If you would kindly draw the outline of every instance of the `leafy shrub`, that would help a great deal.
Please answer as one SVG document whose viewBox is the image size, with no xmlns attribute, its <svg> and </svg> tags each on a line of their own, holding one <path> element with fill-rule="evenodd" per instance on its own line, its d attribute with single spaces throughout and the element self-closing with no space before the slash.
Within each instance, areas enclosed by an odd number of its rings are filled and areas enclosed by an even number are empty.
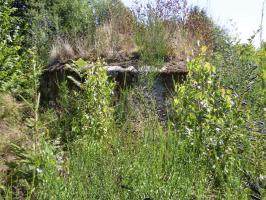
<svg viewBox="0 0 266 200">
<path fill-rule="evenodd" d="M 5 181 L 6 185 L 0 185 L 0 198 L 57 199 L 214 199 L 247 199 L 251 191 L 245 186 L 256 185 L 265 175 L 265 136 L 264 132 L 265 108 L 265 46 L 257 52 L 251 43 L 243 45 L 232 40 L 225 31 L 216 26 L 203 11 L 196 9 L 189 10 L 185 0 L 159 0 L 154 4 L 136 7 L 135 19 L 120 1 L 103 0 L 99 1 L 55 1 L 47 0 L 40 2 L 33 0 L 27 1 L 27 14 L 21 15 L 12 8 L 14 2 L 0 0 L 0 67 L 0 91 L 13 91 L 24 99 L 29 108 L 25 121 L 21 121 L 21 113 L 16 108 L 16 104 L 3 95 L 0 99 L 1 134 L 6 121 L 10 121 L 10 125 L 20 122 L 31 140 L 25 148 L 20 145 L 8 145 L 16 159 L 9 163 L 8 173 L 0 179 Z M 73 77 L 66 77 L 67 81 L 60 86 L 60 96 L 57 107 L 44 113 L 39 112 L 38 80 L 40 72 L 35 53 L 23 46 L 23 41 L 32 46 L 23 34 L 33 40 L 37 47 L 38 55 L 45 63 L 51 43 L 55 46 L 51 53 L 53 60 L 65 61 L 73 58 L 87 56 L 88 48 L 97 48 L 96 55 L 118 52 L 127 48 L 126 42 L 132 43 L 134 33 L 144 64 L 157 64 L 168 60 L 170 56 L 178 56 L 172 59 L 184 59 L 189 53 L 182 55 L 186 48 L 195 51 L 199 49 L 198 40 L 209 47 L 210 56 L 202 55 L 188 64 L 190 73 L 186 82 L 177 86 L 173 98 L 173 114 L 167 123 L 162 124 L 158 119 L 153 99 L 148 96 L 149 82 L 153 80 L 146 77 L 133 89 L 124 92 L 116 107 L 112 106 L 112 94 L 115 86 L 108 78 L 105 70 L 100 67 L 104 64 L 99 60 L 84 72 L 79 69 L 92 64 L 80 59 L 67 66 L 83 77 L 83 82 L 79 82 Z M 25 29 L 25 20 L 29 20 L 33 16 L 33 21 L 28 21 L 31 30 L 26 32 L 16 27 L 22 23 Z M 69 89 L 69 83 L 76 86 Z M 14 142 L 9 137 L 7 142 Z M 261 191 L 261 199 L 265 194 Z M 13 129 L 17 134 L 20 130 Z M 218 65 L 216 69 L 212 64 Z M 189 36 L 188 30 L 192 31 Z"/>
<path fill-rule="evenodd" d="M 101 137 L 107 134 L 106 128 L 108 127 L 108 124 L 112 122 L 111 95 L 113 91 L 113 83 L 108 81 L 108 77 L 105 70 L 101 68 L 102 62 L 98 61 L 95 63 L 96 67 L 88 69 L 83 75 L 86 82 L 81 83 L 76 80 L 72 77 L 68 77 L 69 80 L 78 86 L 79 90 L 70 90 L 64 82 L 61 86 L 60 90 L 60 94 L 59 103 L 61 110 L 58 114 L 58 121 L 54 125 L 59 128 L 50 134 L 55 137 L 60 137 L 64 142 L 76 140 L 76 139 L 85 135 L 93 135 L 96 137 Z M 73 67 L 78 69 L 88 62 L 83 61 L 80 59 L 74 63 Z"/>
<path fill-rule="evenodd" d="M 101 25 L 110 20 L 111 20 L 114 9 L 120 7 L 124 8 L 123 3 L 119 0 L 112 1 L 108 0 L 94 0 L 89 4 L 91 4 L 95 11 L 96 24 L 99 25 Z M 118 14 L 117 12 L 116 14 Z"/>
<path fill-rule="evenodd" d="M 36 59 L 35 52 L 30 49 L 25 50 L 22 46 L 22 41 L 25 37 L 21 34 L 20 25 L 20 21 L 17 17 L 13 16 L 14 10 L 11 5 L 12 1 L 0 1 L 0 27 L 1 31 L 0 36 L 0 69 L 0 91 L 10 91 L 17 96 L 21 95 L 25 98 L 30 98 L 32 86 L 34 79 L 32 75 L 33 67 L 36 63 Z"/>
<path fill-rule="evenodd" d="M 68 77 L 74 84 L 78 85 L 80 91 L 75 91 L 67 89 L 66 85 L 61 87 L 61 94 L 60 101 L 61 111 L 56 122 L 49 125 L 50 135 L 55 138 L 59 137 L 64 146 L 71 149 L 67 158 L 61 158 L 62 164 L 58 165 L 51 159 L 52 163 L 42 167 L 42 181 L 38 188 L 37 194 L 41 199 L 52 198 L 59 198 L 66 199 L 70 196 L 79 199 L 87 197 L 90 195 L 96 197 L 99 193 L 99 187 L 96 192 L 96 186 L 100 187 L 100 183 L 108 186 L 109 182 L 102 182 L 96 175 L 102 177 L 99 173 L 103 172 L 103 167 L 107 165 L 107 159 L 105 165 L 99 165 L 104 159 L 101 155 L 106 152 L 105 146 L 105 142 L 111 139 L 111 132 L 113 128 L 114 121 L 113 116 L 113 109 L 111 105 L 111 99 L 114 85 L 108 79 L 106 71 L 100 67 L 102 64 L 99 60 L 94 67 L 89 69 L 84 73 L 85 83 L 80 83 L 72 77 Z M 80 60 L 75 63 L 75 67 L 79 68 L 84 65 L 85 61 Z M 57 167 L 61 168 L 65 164 L 60 174 Z M 95 181 L 93 186 L 87 181 Z M 50 155 L 57 156 L 56 152 Z M 103 191 L 102 196 L 106 196 Z M 86 179 L 87 175 L 91 178 Z"/>
<path fill-rule="evenodd" d="M 62 1 L 54 1 L 46 0 L 42 2 L 31 0 L 26 3 L 29 8 L 27 14 L 31 20 L 30 21 L 30 26 L 31 32 L 27 35 L 27 39 L 31 46 L 36 46 L 38 51 L 38 55 L 45 64 L 47 64 L 49 55 L 49 51 L 55 40 L 59 37 L 64 39 L 68 37 L 70 38 L 81 37 L 85 38 L 90 42 L 92 42 L 95 35 L 95 18 L 93 15 L 93 10 L 87 1 L 81 1 L 77 0 L 73 1 L 66 0 Z"/>
<path fill-rule="evenodd" d="M 1 49 L 0 58 L 0 64 L 1 68 L 0 75 L 0 81 L 1 91 L 6 90 L 13 86 L 19 85 L 20 80 L 19 75 L 23 74 L 21 72 L 23 65 L 21 57 L 19 53 L 20 48 L 21 37 L 18 33 L 19 31 L 19 27 L 15 28 L 19 20 L 11 15 L 15 11 L 11 7 L 11 1 L 1 1 L 0 4 L 1 8 L 0 9 L 0 27 L 1 31 L 0 36 L 0 51 Z"/>
<path fill-rule="evenodd" d="M 190 72 L 189 78 L 187 82 L 176 89 L 176 94 L 174 99 L 175 117 L 175 126 L 180 138 L 187 144 L 187 150 L 190 154 L 197 153 L 199 162 L 203 162 L 208 168 L 210 179 L 220 191 L 220 195 L 225 194 L 225 196 L 235 195 L 244 197 L 246 194 L 242 192 L 243 188 L 241 177 L 244 171 L 255 171 L 257 166 L 253 168 L 249 160 L 253 155 L 256 150 L 256 142 L 252 143 L 250 140 L 251 135 L 256 135 L 255 132 L 250 133 L 246 127 L 251 123 L 250 118 L 250 111 L 247 107 L 243 108 L 239 97 L 234 95 L 230 89 L 225 89 L 215 73 L 215 68 L 201 58 L 198 58 L 188 64 Z"/>
<path fill-rule="evenodd" d="M 29 40 L 33 40 L 38 50 L 38 55 L 45 64 L 52 64 L 56 61 L 61 62 L 60 58 L 65 57 L 65 44 L 69 44 L 68 49 L 72 50 L 72 59 L 79 57 L 86 59 L 95 59 L 95 56 L 106 56 L 114 54 L 120 51 L 134 43 L 131 35 L 132 23 L 131 21 L 133 18 L 128 8 L 125 7 L 121 1 L 112 1 L 108 0 L 94 1 L 71 1 L 67 0 L 61 1 L 47 1 L 49 0 L 40 2 L 31 1 L 27 2 L 30 8 L 27 14 L 33 19 L 30 26 L 32 31 L 29 35 Z"/>
<path fill-rule="evenodd" d="M 256 79 L 250 81 L 255 81 L 252 92 L 251 92 L 250 96 L 252 97 L 249 101 L 253 103 L 251 107 L 256 109 L 255 110 L 254 113 L 258 113 L 260 116 L 264 116 L 265 117 L 265 110 L 264 110 L 260 108 L 265 108 L 266 104 L 265 98 L 266 96 L 265 94 L 266 90 L 266 45 L 264 42 L 264 46 L 261 47 L 256 54 L 257 61 L 256 62 L 258 66 L 258 68 L 255 75 L 256 75 Z M 255 102 L 255 106 L 254 104 Z M 263 113 L 264 111 L 264 115 Z"/>
</svg>

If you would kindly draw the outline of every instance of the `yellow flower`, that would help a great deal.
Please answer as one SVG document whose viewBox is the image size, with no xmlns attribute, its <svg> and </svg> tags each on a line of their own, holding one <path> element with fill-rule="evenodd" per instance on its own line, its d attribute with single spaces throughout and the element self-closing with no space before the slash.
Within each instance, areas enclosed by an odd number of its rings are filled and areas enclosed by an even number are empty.
<svg viewBox="0 0 266 200">
<path fill-rule="evenodd" d="M 211 64 L 207 62 L 204 66 L 204 68 L 208 71 L 206 72 L 212 73 L 216 71 L 215 67 L 211 65 Z"/>
<path fill-rule="evenodd" d="M 208 48 L 206 47 L 208 46 L 202 46 L 201 50 L 202 54 L 205 54 L 206 53 Z"/>
<path fill-rule="evenodd" d="M 262 78 L 263 76 L 263 80 L 266 80 L 266 70 L 263 70 L 262 74 L 263 72 Z"/>
<path fill-rule="evenodd" d="M 222 87 L 221 92 L 222 97 L 225 97 L 225 94 L 226 92 L 224 88 L 223 89 Z"/>
</svg>

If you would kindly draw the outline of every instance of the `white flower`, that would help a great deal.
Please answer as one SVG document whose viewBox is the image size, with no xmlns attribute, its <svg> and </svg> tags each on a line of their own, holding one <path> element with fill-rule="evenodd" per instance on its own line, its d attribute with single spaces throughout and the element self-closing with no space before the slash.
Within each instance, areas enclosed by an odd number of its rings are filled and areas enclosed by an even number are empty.
<svg viewBox="0 0 266 200">
<path fill-rule="evenodd" d="M 217 131 L 215 132 L 220 132 L 221 129 L 219 128 L 214 129 Z"/>
<path fill-rule="evenodd" d="M 186 127 L 185 130 L 186 128 L 186 134 L 190 136 L 191 134 L 192 136 L 192 129 Z"/>
<path fill-rule="evenodd" d="M 42 169 L 38 168 L 36 169 L 37 173 L 42 173 L 44 171 Z"/>
<path fill-rule="evenodd" d="M 200 40 L 197 40 L 197 44 L 199 48 L 200 46 Z"/>
<path fill-rule="evenodd" d="M 208 103 L 207 100 L 204 100 L 200 102 L 200 104 L 203 108 L 207 108 L 208 107 Z"/>
</svg>

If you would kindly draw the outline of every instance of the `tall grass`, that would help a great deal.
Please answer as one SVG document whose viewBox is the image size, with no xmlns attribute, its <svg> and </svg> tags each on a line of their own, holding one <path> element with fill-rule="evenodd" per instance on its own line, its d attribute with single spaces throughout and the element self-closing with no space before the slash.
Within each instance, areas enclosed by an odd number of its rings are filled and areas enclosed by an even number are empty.
<svg viewBox="0 0 266 200">
<path fill-rule="evenodd" d="M 20 130 L 32 140 L 26 147 L 12 143 L 9 150 L 15 158 L 12 162 L 4 161 L 9 166 L 6 175 L 1 179 L 0 198 L 9 199 L 168 199 L 234 199 L 265 198 L 265 192 L 265 136 L 264 132 L 265 110 L 265 46 L 257 52 L 251 43 L 246 45 L 234 44 L 226 34 L 214 25 L 204 12 L 197 9 L 189 10 L 185 0 L 159 0 L 153 5 L 148 4 L 144 7 L 144 18 L 140 18 L 138 8 L 135 17 L 118 1 L 92 1 L 90 5 L 83 1 L 66 1 L 29 2 L 33 7 L 34 22 L 32 27 L 37 44 L 38 56 L 47 58 L 48 51 L 44 44 L 55 44 L 51 56 L 52 60 L 63 61 L 87 56 L 93 48 L 97 48 L 96 57 L 102 54 L 115 54 L 125 49 L 132 51 L 136 42 L 144 64 L 157 65 L 172 59 L 184 59 L 200 53 L 200 44 L 205 44 L 200 55 L 188 63 L 189 74 L 186 81 L 176 85 L 169 100 L 171 113 L 163 123 L 158 115 L 156 101 L 151 95 L 154 85 L 155 73 L 150 77 L 144 76 L 133 86 L 123 89 L 114 96 L 115 83 L 110 80 L 102 66 L 103 62 L 87 63 L 83 60 L 73 61 L 70 67 L 74 67 L 77 71 L 85 65 L 96 65 L 80 73 L 84 82 L 79 82 L 73 77 L 66 77 L 68 84 L 61 83 L 59 96 L 54 109 L 40 108 L 39 81 L 40 70 L 34 53 L 28 52 L 27 57 L 21 56 L 15 39 L 13 44 L 8 40 L 17 35 L 11 31 L 12 23 L 6 23 L 7 27 L 0 36 L 3 40 L 0 45 L 4 50 L 0 52 L 0 64 L 4 67 L 0 74 L 4 78 L 0 90 L 18 92 L 20 99 L 25 101 L 29 106 L 22 118 L 0 98 L 1 120 L 10 120 L 9 125 L 13 125 L 15 120 L 27 128 Z M 0 13 L 5 22 L 13 22 L 11 5 L 1 1 Z M 190 55 L 186 50 L 191 46 L 196 53 Z M 29 63 L 29 67 L 21 68 L 23 62 Z M 84 30 L 85 35 L 81 40 L 80 35 Z M 70 82 L 76 87 L 68 88 Z M 52 8 L 46 12 L 43 8 Z M 43 24 L 45 29 L 38 29 Z M 15 141 L 9 138 L 10 144 Z M 19 45 L 22 38 L 18 37 Z M 195 31 L 189 35 L 191 29 Z M 74 14 L 80 11 L 80 15 Z M 73 40 L 67 37 L 73 36 Z M 129 41 L 128 45 L 123 41 Z"/>
<path fill-rule="evenodd" d="M 121 98 L 119 114 L 125 109 L 125 101 L 129 101 L 126 105 L 134 109 L 127 109 L 126 115 L 119 115 L 117 119 L 112 112 L 101 109 L 92 113 L 89 118 L 83 118 L 89 111 L 79 104 L 75 105 L 81 114 L 84 108 L 85 113 L 75 116 L 71 115 L 72 120 L 80 123 L 70 123 L 69 131 L 80 136 L 68 142 L 66 149 L 57 150 L 46 141 L 46 151 L 50 156 L 44 157 L 44 163 L 40 169 L 40 181 L 37 186 L 35 195 L 40 199 L 127 199 L 189 199 L 193 198 L 208 199 L 248 199 L 252 191 L 247 186 L 250 177 L 256 177 L 259 173 L 263 173 L 259 167 L 263 160 L 256 160 L 256 164 L 249 161 L 255 159 L 257 140 L 250 140 L 250 136 L 254 139 L 255 133 L 249 133 L 246 124 L 249 120 L 249 114 L 248 110 L 243 111 L 238 102 L 227 89 L 223 87 L 213 74 L 215 68 L 205 62 L 202 57 L 189 63 L 191 76 L 189 80 L 181 85 L 176 85 L 176 92 L 173 98 L 173 108 L 175 113 L 165 126 L 161 123 L 153 106 L 147 98 L 139 94 L 143 106 L 140 110 L 147 108 L 144 115 L 136 121 L 134 103 L 139 103 L 136 99 L 130 104 L 130 97 L 135 88 L 129 90 Z M 85 88 L 85 94 L 91 94 L 83 97 L 93 108 L 110 104 L 111 86 L 104 84 L 107 77 L 100 72 L 96 72 L 95 76 L 88 79 L 90 86 Z M 129 129 L 141 121 L 141 129 Z M 101 96 L 103 91 L 108 91 L 102 104 Z M 122 127 L 115 119 L 123 121 Z M 98 89 L 92 90 L 96 84 Z M 132 95 L 136 98 L 139 95 Z M 62 117 L 70 117 L 66 115 Z"/>
</svg>

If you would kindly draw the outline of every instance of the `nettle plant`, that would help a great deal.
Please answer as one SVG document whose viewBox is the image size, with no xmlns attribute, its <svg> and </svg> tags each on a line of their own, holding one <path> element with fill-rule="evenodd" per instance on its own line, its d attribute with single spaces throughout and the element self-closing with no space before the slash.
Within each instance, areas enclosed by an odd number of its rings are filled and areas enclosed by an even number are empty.
<svg viewBox="0 0 266 200">
<path fill-rule="evenodd" d="M 216 68 L 209 63 L 205 61 L 204 56 L 205 48 L 203 48 L 203 54 L 188 64 L 189 72 L 188 80 L 184 84 L 176 86 L 176 90 L 173 105 L 175 112 L 175 125 L 181 141 L 187 143 L 188 153 L 194 153 L 199 156 L 199 162 L 204 162 L 211 172 L 212 176 L 211 178 L 215 184 L 221 185 L 233 181 L 235 184 L 241 180 L 229 180 L 233 177 L 240 177 L 232 175 L 236 172 L 238 174 L 241 170 L 245 168 L 247 163 L 246 154 L 250 150 L 246 125 L 249 118 L 249 111 L 241 108 L 241 103 L 238 96 L 234 95 L 232 91 L 223 87 L 219 78 L 216 74 Z"/>
</svg>

